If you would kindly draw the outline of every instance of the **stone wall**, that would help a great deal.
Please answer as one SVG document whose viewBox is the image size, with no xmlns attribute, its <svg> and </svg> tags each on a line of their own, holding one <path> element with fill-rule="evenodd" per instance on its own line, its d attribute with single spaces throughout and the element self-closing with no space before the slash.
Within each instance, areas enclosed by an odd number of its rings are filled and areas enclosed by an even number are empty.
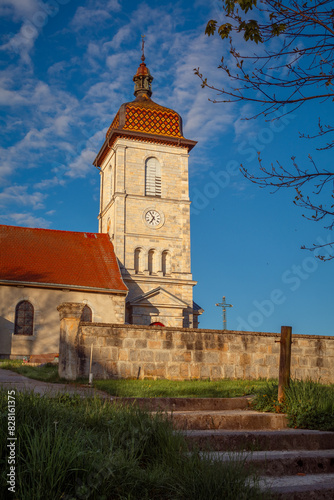
<svg viewBox="0 0 334 500">
<path fill-rule="evenodd" d="M 191 379 L 200 379 L 242 378 L 246 379 L 269 378 L 278 378 L 280 334 L 233 331 L 205 330 L 183 328 L 177 329 L 172 328 L 80 323 L 77 339 L 78 365 L 78 376 L 88 376 L 90 350 L 93 343 L 93 375 L 98 378 L 142 378 Z M 302 335 L 293 335 L 291 375 L 299 379 L 309 378 L 334 383 L 334 337 Z"/>
</svg>

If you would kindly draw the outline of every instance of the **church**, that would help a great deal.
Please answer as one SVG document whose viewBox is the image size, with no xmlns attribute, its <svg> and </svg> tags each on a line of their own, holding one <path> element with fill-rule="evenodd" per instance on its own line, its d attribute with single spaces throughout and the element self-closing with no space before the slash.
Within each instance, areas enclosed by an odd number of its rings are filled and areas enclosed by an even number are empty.
<svg viewBox="0 0 334 500">
<path fill-rule="evenodd" d="M 77 302 L 85 304 L 82 315 L 82 321 L 105 323 L 197 328 L 199 315 L 204 311 L 193 301 L 193 288 L 196 284 L 191 275 L 190 210 L 188 171 L 188 155 L 197 142 L 184 138 L 181 117 L 177 112 L 156 103 L 151 99 L 153 78 L 146 65 L 143 52 L 142 61 L 133 79 L 135 85 L 134 100 L 121 105 L 107 132 L 105 140 L 93 163 L 100 175 L 99 233 L 85 233 L 0 225 L 0 357 L 22 357 L 34 354 L 57 353 L 59 349 L 59 314 L 56 307 L 65 302 Z"/>
</svg>

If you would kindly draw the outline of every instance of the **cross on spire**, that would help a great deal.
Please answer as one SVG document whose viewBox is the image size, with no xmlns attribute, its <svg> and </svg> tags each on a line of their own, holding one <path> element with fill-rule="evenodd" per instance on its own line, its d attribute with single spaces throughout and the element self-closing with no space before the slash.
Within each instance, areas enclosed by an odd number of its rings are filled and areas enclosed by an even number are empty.
<svg viewBox="0 0 334 500">
<path fill-rule="evenodd" d="M 222 307 L 223 323 L 223 330 L 224 330 L 228 329 L 226 327 L 227 323 L 226 318 L 226 307 L 233 307 L 233 305 L 229 304 L 226 303 L 226 298 L 227 297 L 223 296 L 222 301 L 222 303 L 217 303 L 214 305 L 221 307 Z"/>
<path fill-rule="evenodd" d="M 133 79 L 135 83 L 135 88 L 134 95 L 139 99 L 145 99 L 150 98 L 152 94 L 152 90 L 151 85 L 153 78 L 150 73 L 150 72 L 145 63 L 144 44 L 145 46 L 145 35 L 141 35 L 142 42 L 141 47 L 142 54 L 141 58 L 141 62 Z"/>
<path fill-rule="evenodd" d="M 145 35 L 141 35 L 142 41 L 142 47 L 141 45 L 142 54 L 141 59 L 143 63 L 145 61 L 144 48 L 145 42 L 144 38 L 145 40 Z"/>
</svg>

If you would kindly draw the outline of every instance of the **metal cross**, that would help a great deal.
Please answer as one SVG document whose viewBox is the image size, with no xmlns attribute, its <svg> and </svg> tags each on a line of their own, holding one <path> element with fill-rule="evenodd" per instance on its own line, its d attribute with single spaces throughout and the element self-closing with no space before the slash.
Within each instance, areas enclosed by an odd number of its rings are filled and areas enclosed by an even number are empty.
<svg viewBox="0 0 334 500">
<path fill-rule="evenodd" d="M 233 307 L 233 305 L 229 304 L 226 303 L 226 298 L 227 297 L 223 296 L 222 301 L 222 303 L 218 303 L 214 305 L 221 307 L 222 307 L 223 323 L 223 330 L 224 330 L 228 329 L 226 327 L 226 307 Z"/>
<path fill-rule="evenodd" d="M 145 60 L 144 49 L 145 42 L 144 38 L 145 40 L 145 35 L 141 35 L 142 41 L 142 48 L 141 46 L 142 54 L 141 59 L 144 63 Z"/>
</svg>

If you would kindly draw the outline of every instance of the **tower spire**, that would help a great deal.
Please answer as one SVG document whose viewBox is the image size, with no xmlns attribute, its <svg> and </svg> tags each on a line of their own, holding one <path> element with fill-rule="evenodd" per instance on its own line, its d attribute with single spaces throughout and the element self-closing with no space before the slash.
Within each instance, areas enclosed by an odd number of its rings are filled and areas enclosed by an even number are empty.
<svg viewBox="0 0 334 500">
<path fill-rule="evenodd" d="M 133 80 L 135 83 L 135 87 L 134 94 L 137 99 L 142 98 L 150 98 L 152 94 L 152 90 L 151 85 L 153 78 L 150 73 L 150 72 L 145 63 L 144 47 L 145 41 L 145 35 L 141 35 L 142 40 L 141 51 L 142 51 L 141 60 L 142 61 L 138 68 Z"/>
</svg>

